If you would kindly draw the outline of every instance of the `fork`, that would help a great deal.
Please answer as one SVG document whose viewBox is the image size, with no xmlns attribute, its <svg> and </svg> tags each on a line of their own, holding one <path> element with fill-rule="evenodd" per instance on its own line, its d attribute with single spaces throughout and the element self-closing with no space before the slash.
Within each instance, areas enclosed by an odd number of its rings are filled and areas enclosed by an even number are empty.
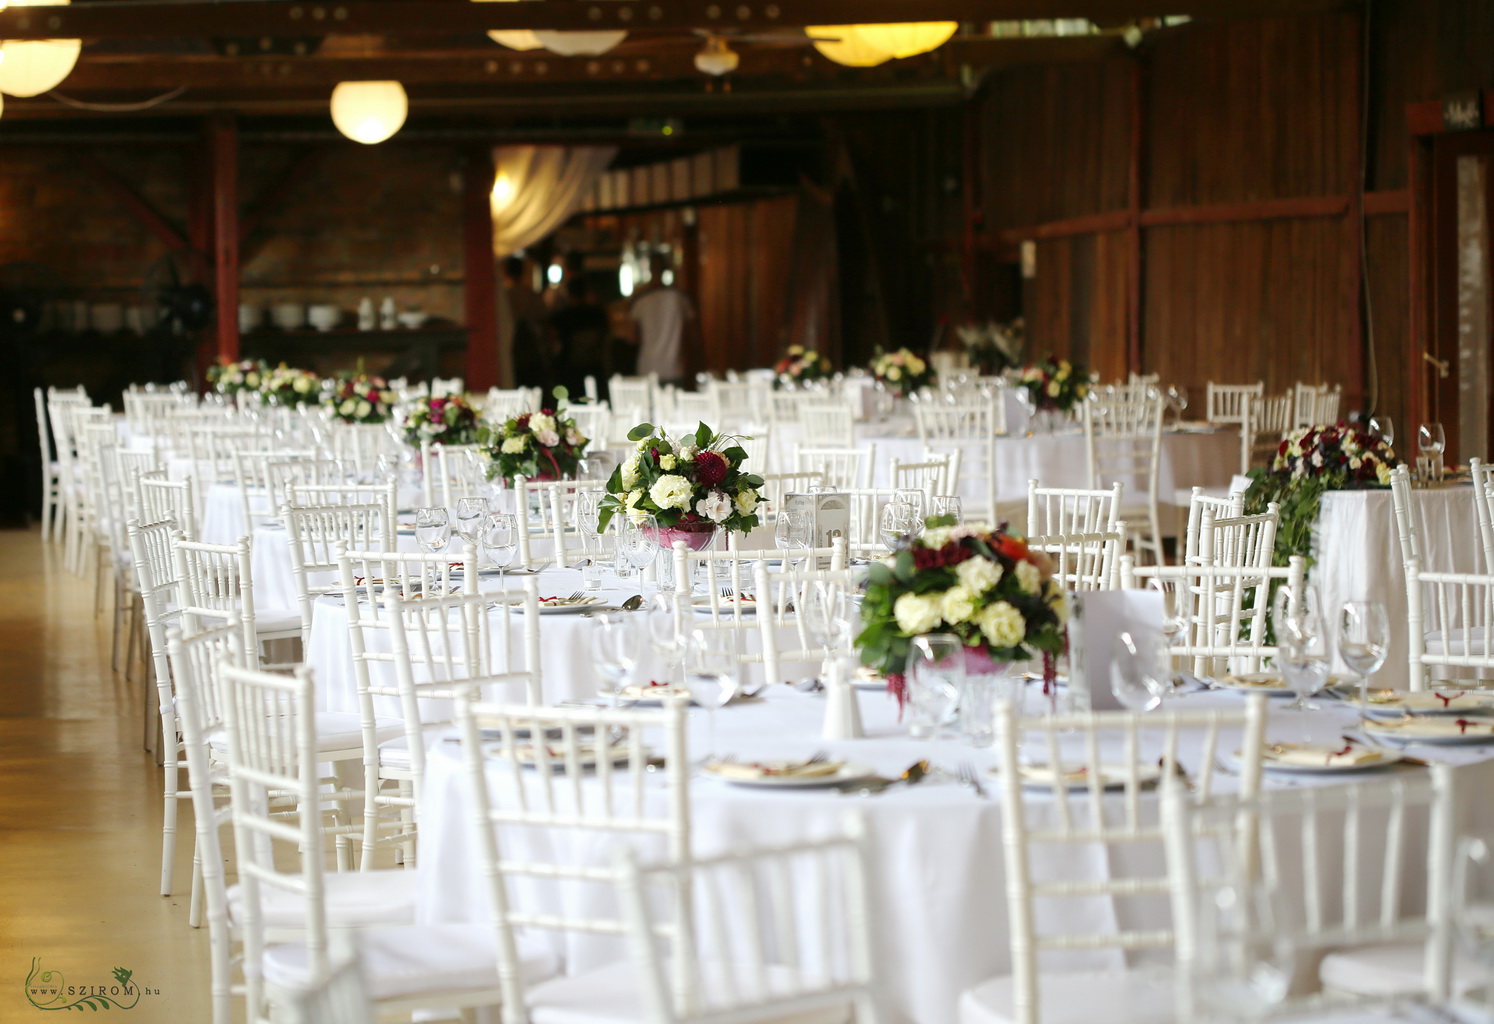
<svg viewBox="0 0 1494 1024">
<path fill-rule="evenodd" d="M 988 794 L 979 780 L 978 775 L 970 763 L 961 763 L 958 770 L 958 780 L 960 784 L 971 788 L 977 797 L 983 799 L 988 799 Z"/>
<path fill-rule="evenodd" d="M 735 596 L 735 592 L 730 584 L 722 584 L 718 587 L 719 595 L 723 600 L 730 600 Z"/>
<path fill-rule="evenodd" d="M 578 590 L 565 599 L 565 603 L 572 604 L 580 602 L 585 596 L 584 591 Z"/>
<path fill-rule="evenodd" d="M 827 761 L 829 757 L 828 751 L 822 749 L 814 753 L 803 762 L 806 765 L 818 764 Z"/>
</svg>

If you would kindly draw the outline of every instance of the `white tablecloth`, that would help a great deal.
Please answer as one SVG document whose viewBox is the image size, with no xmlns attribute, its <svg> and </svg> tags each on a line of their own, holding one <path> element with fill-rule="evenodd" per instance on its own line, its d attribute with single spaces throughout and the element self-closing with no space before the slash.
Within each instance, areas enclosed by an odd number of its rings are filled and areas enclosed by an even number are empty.
<svg viewBox="0 0 1494 1024">
<path fill-rule="evenodd" d="M 1009 969 L 1009 957 L 999 795 L 982 801 L 966 789 L 939 780 L 893 790 L 866 799 L 829 790 L 774 791 L 741 788 L 699 777 L 692 782 L 691 807 L 694 847 L 702 856 L 757 844 L 796 841 L 835 833 L 850 808 L 865 812 L 874 850 L 871 882 L 873 919 L 877 922 L 876 975 L 884 990 L 878 1002 L 886 1024 L 950 1024 L 960 990 Z M 743 758 L 798 757 L 826 747 L 836 756 L 870 764 L 882 775 L 896 775 L 916 759 L 931 757 L 952 770 L 965 761 L 984 771 L 994 760 L 992 751 L 907 739 L 890 699 L 879 693 L 859 694 L 869 739 L 828 744 L 818 739 L 824 700 L 777 687 L 765 701 L 730 706 L 717 713 L 717 750 Z M 439 738 L 432 743 L 421 822 L 419 916 L 426 921 L 480 921 L 488 909 L 471 834 L 458 744 Z M 1033 862 L 1036 878 L 1068 880 L 1157 874 L 1161 850 L 1131 844 L 1122 848 L 1049 847 Z M 1093 899 L 1039 902 L 1038 930 L 1167 926 L 1166 901 Z M 1304 718 L 1293 713 L 1274 712 L 1268 733 L 1273 739 L 1299 739 L 1304 726 L 1327 742 L 1347 725 L 1348 709 L 1338 707 Z M 572 973 L 627 955 L 617 940 L 571 936 L 556 945 Z M 1123 964 L 1119 953 L 1068 954 L 1053 965 L 1072 968 L 1116 968 Z M 609 835 L 570 853 L 607 866 L 617 838 Z M 1433 758 L 1464 764 L 1486 756 L 1485 748 L 1437 749 Z M 1210 693 L 1184 699 L 1191 707 L 1231 705 L 1240 699 L 1234 694 Z M 700 753 L 705 739 L 705 712 L 691 711 L 691 750 Z M 1317 778 L 1268 776 L 1267 786 L 1320 784 Z M 1425 875 L 1410 852 L 1406 885 L 1413 887 Z M 1185 739 L 1183 762 L 1196 775 L 1198 752 L 1189 750 Z M 489 779 L 497 795 L 505 784 L 496 772 Z M 639 847 L 645 857 L 662 855 L 659 849 Z M 1234 780 L 1216 777 L 1222 791 Z"/>
<path fill-rule="evenodd" d="M 1406 629 L 1408 613 L 1404 571 L 1390 490 L 1329 491 L 1323 495 L 1314 538 L 1316 563 L 1310 572 L 1310 580 L 1317 585 L 1323 613 L 1336 631 L 1337 612 L 1347 600 L 1379 600 L 1385 605 L 1392 640 L 1384 667 L 1373 679 L 1376 686 L 1404 688 L 1409 685 L 1409 644 Z M 1472 485 L 1412 491 L 1413 501 L 1420 523 L 1424 569 L 1446 572 L 1483 572 Z"/>
</svg>

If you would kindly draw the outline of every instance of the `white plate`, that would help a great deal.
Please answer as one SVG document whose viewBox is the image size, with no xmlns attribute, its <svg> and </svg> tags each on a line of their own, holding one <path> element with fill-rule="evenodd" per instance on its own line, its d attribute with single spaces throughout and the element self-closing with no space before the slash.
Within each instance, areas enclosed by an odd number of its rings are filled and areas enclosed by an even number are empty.
<svg viewBox="0 0 1494 1024">
<path fill-rule="evenodd" d="M 1339 774 L 1378 770 L 1399 763 L 1404 757 L 1399 751 L 1379 747 L 1373 752 L 1379 756 L 1373 760 L 1350 764 L 1332 764 L 1326 763 L 1317 765 L 1285 763 L 1273 760 L 1270 750 L 1262 755 L 1262 770 L 1292 774 Z M 1238 766 L 1241 761 L 1240 752 L 1235 753 L 1235 762 Z"/>
<path fill-rule="evenodd" d="M 1360 709 L 1367 717 L 1394 720 L 1408 715 L 1437 717 L 1485 714 L 1494 709 L 1494 692 L 1448 688 L 1415 692 L 1397 691 L 1388 699 L 1372 700 L 1366 705 L 1360 705 L 1357 692 L 1346 693 L 1342 686 L 1336 690 L 1350 706 Z M 1444 698 L 1457 698 L 1451 707 L 1437 696 Z M 1386 695 L 1387 691 L 1372 691 Z"/>
<path fill-rule="evenodd" d="M 691 696 L 686 692 L 673 687 L 630 688 L 618 693 L 604 689 L 597 690 L 597 695 L 610 701 L 615 699 L 624 704 L 636 707 L 661 707 L 665 698 L 676 695 L 683 696 L 688 702 Z"/>
<path fill-rule="evenodd" d="M 738 603 L 735 599 L 721 599 L 718 605 L 722 614 L 732 614 L 739 607 L 741 616 L 756 615 L 758 606 L 756 601 Z M 711 613 L 711 599 L 707 596 L 692 598 L 692 606 L 697 613 Z"/>
<path fill-rule="evenodd" d="M 1262 693 L 1275 697 L 1295 697 L 1294 691 L 1286 685 L 1279 673 L 1261 673 L 1248 673 L 1226 676 L 1215 681 L 1214 685 L 1216 689 L 1232 690 L 1237 692 Z"/>
<path fill-rule="evenodd" d="M 800 776 L 790 775 L 766 775 L 753 779 L 729 778 L 720 776 L 708 765 L 702 768 L 702 772 L 727 784 L 749 788 L 788 789 L 834 788 L 843 784 L 868 778 L 875 774 L 874 768 L 865 764 L 848 762 L 843 764 L 834 772 L 821 775 Z"/>
<path fill-rule="evenodd" d="M 1021 766 L 1023 789 L 1052 790 L 1055 781 L 1045 766 Z M 1100 766 L 1101 788 L 1107 790 L 1123 789 L 1126 784 L 1128 772 L 1123 764 Z M 1153 786 L 1161 779 L 1161 769 L 1155 764 L 1141 765 L 1137 772 L 1137 782 L 1143 786 Z M 1089 779 L 1086 773 L 1082 778 L 1074 772 L 1069 772 L 1064 784 L 1068 791 L 1085 790 L 1089 788 Z M 1049 774 L 1036 776 L 1028 773 L 1037 769 Z M 996 774 L 994 767 L 990 774 Z"/>
<path fill-rule="evenodd" d="M 1424 716 L 1410 719 L 1398 719 L 1394 721 L 1374 721 L 1363 723 L 1362 731 L 1379 739 L 1402 743 L 1422 743 L 1434 745 L 1474 745 L 1494 743 L 1494 718 L 1479 716 L 1469 716 L 1477 725 L 1469 732 L 1452 731 L 1455 726 L 1447 718 L 1440 716 Z"/>
<path fill-rule="evenodd" d="M 595 749 L 581 743 L 578 750 L 578 764 L 583 769 L 591 770 L 598 766 L 599 759 Z M 500 743 L 488 741 L 483 744 L 485 752 L 490 759 L 508 762 L 508 755 Z M 627 745 L 620 745 L 610 750 L 610 763 L 615 766 L 627 763 L 630 755 Z M 566 755 L 563 749 L 557 748 L 551 751 L 550 762 L 554 771 L 564 771 L 566 766 Z M 532 750 L 527 749 L 527 744 L 520 748 L 519 761 L 522 767 L 535 768 L 539 766 Z M 646 759 L 652 756 L 646 748 L 643 752 Z"/>
</svg>

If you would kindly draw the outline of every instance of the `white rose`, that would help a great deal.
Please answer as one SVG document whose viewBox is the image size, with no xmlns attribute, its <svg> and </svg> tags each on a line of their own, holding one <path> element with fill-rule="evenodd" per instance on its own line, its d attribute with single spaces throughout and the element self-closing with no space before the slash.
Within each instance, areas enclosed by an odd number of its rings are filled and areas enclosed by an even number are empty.
<svg viewBox="0 0 1494 1024">
<path fill-rule="evenodd" d="M 355 408 L 355 404 L 351 398 L 342 402 L 338 409 L 339 413 L 344 416 L 349 416 L 353 415 Z"/>
<path fill-rule="evenodd" d="M 535 432 L 536 440 L 542 445 L 546 447 L 553 447 L 559 444 L 560 439 L 558 433 L 553 430 L 539 431 Z"/>
<path fill-rule="evenodd" d="M 523 437 L 512 437 L 504 439 L 501 445 L 501 452 L 507 454 L 517 454 L 522 452 L 527 444 Z"/>
<path fill-rule="evenodd" d="M 719 524 L 731 516 L 733 509 L 732 499 L 725 493 L 719 490 L 712 490 L 707 496 L 696 502 L 695 511 L 712 522 Z"/>
<path fill-rule="evenodd" d="M 1055 398 L 1059 396 L 1061 389 L 1059 380 L 1055 379 L 1047 385 L 1046 392 L 1049 397 Z"/>
<path fill-rule="evenodd" d="M 1024 618 L 1019 610 L 1006 601 L 997 601 L 980 612 L 976 620 L 983 634 L 992 646 L 1000 648 L 1011 648 L 1020 645 L 1024 638 L 1026 627 Z"/>
<path fill-rule="evenodd" d="M 894 605 L 894 615 L 900 630 L 909 635 L 917 635 L 929 632 L 938 626 L 942 618 L 938 599 L 906 593 L 898 598 Z"/>
<path fill-rule="evenodd" d="M 576 428 L 573 426 L 567 428 L 565 437 L 568 444 L 574 447 L 578 446 L 584 443 L 586 439 L 582 436 Z"/>
<path fill-rule="evenodd" d="M 969 620 L 975 613 L 975 594 L 967 587 L 958 584 L 945 592 L 940 601 L 940 611 L 944 620 L 953 625 Z"/>
<path fill-rule="evenodd" d="M 681 443 L 675 447 L 675 454 L 679 460 L 686 462 L 693 461 L 700 450 L 694 443 Z"/>
<path fill-rule="evenodd" d="M 956 574 L 961 584 L 975 593 L 983 593 L 995 587 L 1001 579 L 1003 572 L 1001 565 L 986 559 L 977 557 L 961 562 L 956 568 Z"/>
<path fill-rule="evenodd" d="M 1041 572 L 1036 565 L 1022 560 L 1016 565 L 1014 571 L 1018 585 L 1024 593 L 1038 593 L 1041 587 L 1042 579 Z"/>
<path fill-rule="evenodd" d="M 738 512 L 743 515 L 750 515 L 755 512 L 759 503 L 759 496 L 754 488 L 746 488 L 735 497 L 735 504 Z"/>
<path fill-rule="evenodd" d="M 886 371 L 885 375 L 888 380 L 893 381 L 899 380 L 902 376 L 902 369 L 895 365 Z"/>
<path fill-rule="evenodd" d="M 1060 627 L 1067 622 L 1069 615 L 1069 602 L 1067 596 L 1057 583 L 1050 580 L 1045 587 L 1044 597 L 1057 617 Z"/>
<path fill-rule="evenodd" d="M 622 485 L 627 488 L 633 488 L 638 482 L 640 474 L 640 458 L 635 455 L 627 460 L 623 465 L 621 475 Z"/>
<path fill-rule="evenodd" d="M 688 509 L 690 505 L 693 487 L 684 477 L 674 474 L 665 474 L 655 482 L 649 492 L 649 497 L 661 510 L 673 508 Z"/>
<path fill-rule="evenodd" d="M 661 469 L 667 471 L 674 470 L 677 466 L 677 458 L 673 455 L 665 454 L 660 456 L 659 461 L 659 465 Z"/>
<path fill-rule="evenodd" d="M 936 527 L 925 530 L 921 537 L 922 545 L 931 550 L 937 550 L 943 548 L 950 538 L 950 529 L 946 527 Z"/>
<path fill-rule="evenodd" d="M 529 429 L 533 432 L 537 434 L 544 432 L 548 432 L 552 433 L 556 432 L 557 426 L 553 417 L 542 413 L 531 415 L 529 422 Z"/>
<path fill-rule="evenodd" d="M 304 376 L 300 376 L 294 380 L 293 388 L 296 392 L 304 394 L 308 392 L 311 387 L 311 383 L 310 379 Z"/>
<path fill-rule="evenodd" d="M 359 418 L 367 417 L 372 411 L 372 406 L 367 400 L 362 400 L 357 403 L 356 410 L 356 416 Z"/>
</svg>

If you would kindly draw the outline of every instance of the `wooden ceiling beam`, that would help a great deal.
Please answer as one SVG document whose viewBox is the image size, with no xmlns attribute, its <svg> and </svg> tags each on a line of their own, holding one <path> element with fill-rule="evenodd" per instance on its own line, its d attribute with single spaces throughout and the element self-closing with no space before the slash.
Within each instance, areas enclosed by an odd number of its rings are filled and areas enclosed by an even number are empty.
<svg viewBox="0 0 1494 1024">
<path fill-rule="evenodd" d="M 180 38 L 477 32 L 506 29 L 551 29 L 760 30 L 855 22 L 916 22 L 946 19 L 968 23 L 1025 19 L 1084 18 L 1109 23 L 1162 14 L 1185 14 L 1200 18 L 1251 17 L 1305 13 L 1344 7 L 1344 0 L 853 0 L 546 0 L 529 3 L 472 3 L 461 0 L 278 0 L 132 0 L 128 2 L 83 1 L 66 6 L 10 7 L 0 12 L 0 39 L 80 38 Z"/>
</svg>

